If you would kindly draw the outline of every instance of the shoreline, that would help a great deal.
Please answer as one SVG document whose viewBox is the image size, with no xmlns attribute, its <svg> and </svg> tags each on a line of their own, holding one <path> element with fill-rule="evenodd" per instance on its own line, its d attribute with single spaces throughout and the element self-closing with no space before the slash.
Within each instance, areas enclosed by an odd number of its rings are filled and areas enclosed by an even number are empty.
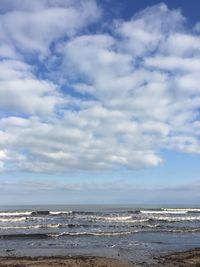
<svg viewBox="0 0 200 267">
<path fill-rule="evenodd" d="M 0 257 L 0 267 L 51 267 L 56 267 L 60 266 L 65 267 L 139 267 L 139 265 L 134 264 L 122 261 L 117 259 L 104 257 L 94 256 L 86 256 L 76 255 L 78 256 L 73 255 L 73 256 L 50 256 L 41 257 L 43 256 L 37 257 L 20 257 L 12 256 L 4 257 Z"/>
<path fill-rule="evenodd" d="M 196 267 L 200 266 L 200 248 L 196 248 L 194 249 L 182 251 L 179 251 L 171 253 L 167 253 L 164 255 L 158 257 L 157 260 L 157 264 L 159 265 L 151 265 L 154 266 L 161 266 L 165 267 L 169 266 L 178 267 L 178 266 L 185 267 L 195 266 Z"/>
<path fill-rule="evenodd" d="M 77 255 L 59 256 L 47 256 L 31 257 L 26 256 L 22 257 L 12 256 L 8 256 L 0 257 L 0 267 L 37 267 L 47 267 L 51 266 L 56 267 L 60 266 L 67 267 L 143 267 L 141 266 L 150 267 L 155 267 L 164 266 L 162 267 L 172 266 L 176 267 L 180 266 L 184 267 L 195 266 L 200 266 L 200 248 L 189 250 L 163 254 L 153 258 L 154 263 L 150 263 L 150 258 L 149 262 L 144 262 L 140 264 L 125 262 L 118 259 L 112 258 L 103 257 L 95 256 Z"/>
</svg>

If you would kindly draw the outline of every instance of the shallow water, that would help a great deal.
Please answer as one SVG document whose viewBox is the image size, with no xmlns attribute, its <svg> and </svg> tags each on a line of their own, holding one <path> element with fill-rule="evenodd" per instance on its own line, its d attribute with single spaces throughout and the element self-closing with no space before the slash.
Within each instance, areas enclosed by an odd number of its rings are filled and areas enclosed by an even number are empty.
<svg viewBox="0 0 200 267">
<path fill-rule="evenodd" d="M 54 255 L 77 254 L 86 254 L 116 257 L 127 260 L 139 262 L 144 261 L 160 253 L 191 248 L 200 247 L 200 208 L 141 208 L 130 206 L 87 206 L 79 205 L 81 206 L 41 206 L 35 207 L 31 206 L 21 207 L 2 207 L 0 211 L 0 255 Z"/>
</svg>

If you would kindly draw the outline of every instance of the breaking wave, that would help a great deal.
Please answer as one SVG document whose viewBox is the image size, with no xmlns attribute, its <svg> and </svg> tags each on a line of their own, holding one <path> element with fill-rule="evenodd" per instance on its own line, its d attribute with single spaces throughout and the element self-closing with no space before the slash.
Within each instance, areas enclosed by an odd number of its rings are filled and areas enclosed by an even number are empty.
<svg viewBox="0 0 200 267">
<path fill-rule="evenodd" d="M 116 217 L 108 216 L 92 216 L 94 217 L 90 217 L 93 218 L 95 220 L 99 220 L 111 222 L 119 222 L 130 221 L 132 218 L 132 216 L 120 216 Z"/>
<path fill-rule="evenodd" d="M 140 210 L 140 213 L 145 214 L 185 214 L 189 212 L 185 210 L 184 210 Z"/>
<path fill-rule="evenodd" d="M 139 210 L 138 213 L 147 214 L 179 214 L 196 213 L 200 213 L 200 209 L 196 208 L 179 208 L 175 209 L 169 208 L 161 208 L 163 209 L 151 210 Z"/>
<path fill-rule="evenodd" d="M 0 212 L 0 216 L 2 217 L 3 216 L 4 217 L 17 216 L 21 217 L 19 216 L 29 216 L 33 213 L 30 211 L 26 211 L 22 212 Z"/>
<path fill-rule="evenodd" d="M 59 228 L 64 227 L 63 225 L 59 224 L 49 224 L 45 225 L 37 225 L 21 226 L 2 226 L 1 225 L 0 230 L 20 230 L 24 229 L 24 230 L 28 229 L 26 230 L 31 229 L 43 229 L 48 228 L 46 229 L 51 228 Z"/>
<path fill-rule="evenodd" d="M 49 237 L 54 237 L 71 236 L 114 236 L 127 235 L 138 232 L 137 230 L 133 231 L 128 231 L 112 232 L 65 232 L 58 234 L 48 234 Z"/>
<path fill-rule="evenodd" d="M 15 222 L 26 221 L 27 219 L 27 217 L 20 217 L 18 218 L 0 218 L 0 222 Z"/>
<path fill-rule="evenodd" d="M 189 217 L 168 217 L 161 216 L 157 217 L 153 217 L 148 220 L 151 221 L 156 221 L 171 222 L 175 222 L 190 221 L 200 221 L 200 216 L 196 217 L 195 216 L 191 217 L 187 216 Z"/>
</svg>

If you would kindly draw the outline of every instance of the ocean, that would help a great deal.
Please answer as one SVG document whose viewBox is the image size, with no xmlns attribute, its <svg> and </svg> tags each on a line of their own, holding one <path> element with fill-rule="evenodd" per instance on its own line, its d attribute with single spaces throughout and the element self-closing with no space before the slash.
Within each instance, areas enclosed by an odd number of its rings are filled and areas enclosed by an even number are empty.
<svg viewBox="0 0 200 267">
<path fill-rule="evenodd" d="M 179 208 L 175 207 L 155 208 L 136 207 L 132 206 L 104 205 L 62 205 L 58 206 L 33 206 L 11 207 L 0 207 L 0 256 L 27 256 L 62 255 L 75 254 L 104 256 L 113 257 L 140 263 L 153 258 L 159 254 L 200 247 L 200 208 Z"/>
</svg>

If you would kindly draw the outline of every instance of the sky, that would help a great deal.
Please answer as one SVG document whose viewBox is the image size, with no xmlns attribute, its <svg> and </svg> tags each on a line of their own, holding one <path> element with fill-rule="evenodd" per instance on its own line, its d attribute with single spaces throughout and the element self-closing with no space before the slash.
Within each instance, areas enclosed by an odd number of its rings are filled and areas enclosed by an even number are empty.
<svg viewBox="0 0 200 267">
<path fill-rule="evenodd" d="M 200 32 L 199 1 L 170 1 L 144 0 L 140 1 L 120 0 L 7 0 L 0 0 L 0 193 L 0 205 L 29 204 L 107 204 L 164 205 L 198 205 L 200 201 L 200 83 Z"/>
</svg>

